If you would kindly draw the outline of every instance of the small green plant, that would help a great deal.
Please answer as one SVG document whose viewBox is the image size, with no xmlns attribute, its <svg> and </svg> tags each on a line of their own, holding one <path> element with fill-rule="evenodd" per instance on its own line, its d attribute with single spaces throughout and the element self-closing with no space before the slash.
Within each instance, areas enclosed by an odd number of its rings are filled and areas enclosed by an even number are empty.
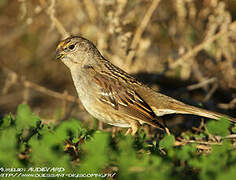
<svg viewBox="0 0 236 180">
<path fill-rule="evenodd" d="M 210 121 L 207 125 L 207 130 L 200 135 L 188 134 L 181 135 L 187 142 L 193 138 L 198 139 L 207 139 L 208 136 L 220 135 L 224 139 L 219 143 L 206 143 L 208 148 L 207 152 L 200 148 L 201 144 L 197 140 L 177 147 L 174 135 L 165 135 L 162 139 L 157 141 L 146 136 L 144 132 L 139 132 L 140 135 L 135 137 L 125 136 L 120 133 L 114 138 L 108 133 L 97 131 L 92 131 L 82 126 L 79 120 L 75 119 L 71 119 L 63 122 L 57 126 L 44 124 L 40 119 L 32 113 L 27 105 L 19 105 L 15 116 L 10 114 L 0 120 L 0 177 L 13 177 L 14 174 L 18 177 L 34 177 L 38 176 L 53 177 L 86 177 L 99 178 L 134 179 L 220 179 L 235 179 L 236 159 L 235 142 L 224 137 L 230 134 L 229 127 L 230 125 L 227 119 L 223 118 L 219 121 Z M 22 168 L 17 171 L 9 168 Z M 235 133 L 235 125 L 231 130 Z"/>
</svg>

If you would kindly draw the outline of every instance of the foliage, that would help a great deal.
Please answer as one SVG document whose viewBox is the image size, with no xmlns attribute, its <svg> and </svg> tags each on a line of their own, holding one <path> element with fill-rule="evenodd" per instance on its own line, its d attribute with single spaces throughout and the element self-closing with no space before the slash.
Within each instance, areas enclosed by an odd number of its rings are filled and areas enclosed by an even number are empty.
<svg viewBox="0 0 236 180">
<path fill-rule="evenodd" d="M 213 121 L 208 123 L 207 126 L 208 130 L 211 134 L 223 136 L 229 135 L 230 133 L 228 129 L 230 125 L 230 122 L 225 118 L 221 118 L 220 121 Z"/>
<path fill-rule="evenodd" d="M 115 138 L 112 138 L 110 134 L 98 131 L 95 132 L 83 127 L 79 120 L 75 119 L 71 119 L 63 122 L 57 126 L 52 124 L 48 125 L 42 122 L 39 117 L 35 116 L 30 110 L 28 106 L 23 104 L 18 106 L 17 113 L 15 117 L 11 114 L 0 120 L 0 170 L 1 172 L 0 177 L 7 173 L 6 168 L 22 168 L 28 171 L 22 173 L 28 174 L 32 173 L 41 174 L 66 174 L 72 176 L 84 174 L 111 174 L 113 178 L 120 179 L 181 179 L 185 178 L 192 179 L 231 179 L 235 178 L 236 159 L 236 152 L 233 148 L 233 141 L 226 139 L 222 140 L 222 145 L 215 144 L 210 146 L 211 152 L 200 151 L 197 143 L 187 144 L 180 146 L 175 146 L 175 137 L 172 135 L 166 135 L 159 142 L 147 136 L 143 132 L 139 132 L 139 136 L 135 137 L 129 136 L 125 136 L 121 133 L 117 133 Z M 215 134 L 224 136 L 229 134 L 229 122 L 224 118 L 218 122 L 212 121 L 207 124 L 207 131 L 202 134 L 206 137 Z M 55 170 L 48 172 L 38 172 L 31 167 L 47 167 Z M 185 139 L 190 139 L 192 135 L 184 134 Z M 235 126 L 232 130 L 235 131 Z M 101 176 L 96 178 L 103 178 Z M 221 128 L 216 127 L 221 126 Z"/>
</svg>

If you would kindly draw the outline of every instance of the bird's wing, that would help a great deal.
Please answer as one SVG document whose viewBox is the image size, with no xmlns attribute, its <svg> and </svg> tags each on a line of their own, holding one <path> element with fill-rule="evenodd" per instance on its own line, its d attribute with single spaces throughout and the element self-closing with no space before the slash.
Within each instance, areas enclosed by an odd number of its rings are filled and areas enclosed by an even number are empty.
<svg viewBox="0 0 236 180">
<path fill-rule="evenodd" d="M 157 116 L 155 114 L 152 109 L 134 89 L 128 85 L 123 80 L 107 72 L 97 72 L 92 68 L 89 69 L 94 72 L 93 73 L 93 79 L 94 81 L 97 85 L 99 89 L 98 93 L 99 101 L 100 101 L 107 104 L 112 108 L 118 111 L 122 114 L 128 115 L 131 119 L 135 119 L 146 123 L 162 129 L 165 128 L 163 124 L 157 120 Z"/>
</svg>

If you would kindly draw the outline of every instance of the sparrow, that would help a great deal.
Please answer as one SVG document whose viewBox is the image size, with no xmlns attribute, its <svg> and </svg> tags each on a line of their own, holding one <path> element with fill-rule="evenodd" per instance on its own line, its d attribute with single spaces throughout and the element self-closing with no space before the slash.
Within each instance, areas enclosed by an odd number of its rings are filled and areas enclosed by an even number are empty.
<svg viewBox="0 0 236 180">
<path fill-rule="evenodd" d="M 86 110 L 94 117 L 99 120 L 114 126 L 128 128 L 127 134 L 135 135 L 140 125 L 145 123 L 160 129 L 164 130 L 169 133 L 168 129 L 165 125 L 158 117 L 163 115 L 176 113 L 181 114 L 189 114 L 201 116 L 212 119 L 218 119 L 225 115 L 213 112 L 192 106 L 165 95 L 157 92 L 133 77 L 118 67 L 114 65 L 102 55 L 91 41 L 79 36 L 71 36 L 59 42 L 56 51 L 56 59 L 61 61 L 69 68 L 78 96 Z M 229 121 L 236 122 L 235 118 L 228 117 Z"/>
</svg>

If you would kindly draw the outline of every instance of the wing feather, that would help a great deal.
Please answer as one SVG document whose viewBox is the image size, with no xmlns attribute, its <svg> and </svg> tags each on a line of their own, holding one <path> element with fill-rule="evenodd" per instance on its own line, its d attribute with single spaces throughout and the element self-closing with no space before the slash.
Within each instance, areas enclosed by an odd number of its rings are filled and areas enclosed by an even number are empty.
<svg viewBox="0 0 236 180">
<path fill-rule="evenodd" d="M 94 76 L 94 79 L 97 85 L 100 90 L 98 96 L 99 94 L 99 98 L 100 101 L 109 105 L 114 109 L 122 112 L 125 113 L 131 117 L 131 119 L 136 119 L 142 122 L 145 122 L 152 125 L 156 127 L 163 128 L 164 126 L 157 120 L 157 116 L 155 114 L 152 109 L 145 101 L 134 89 L 135 88 L 130 87 L 124 82 L 122 82 L 119 78 L 115 77 L 114 78 L 112 74 L 104 73 L 99 72 L 101 73 L 96 72 Z"/>
</svg>

